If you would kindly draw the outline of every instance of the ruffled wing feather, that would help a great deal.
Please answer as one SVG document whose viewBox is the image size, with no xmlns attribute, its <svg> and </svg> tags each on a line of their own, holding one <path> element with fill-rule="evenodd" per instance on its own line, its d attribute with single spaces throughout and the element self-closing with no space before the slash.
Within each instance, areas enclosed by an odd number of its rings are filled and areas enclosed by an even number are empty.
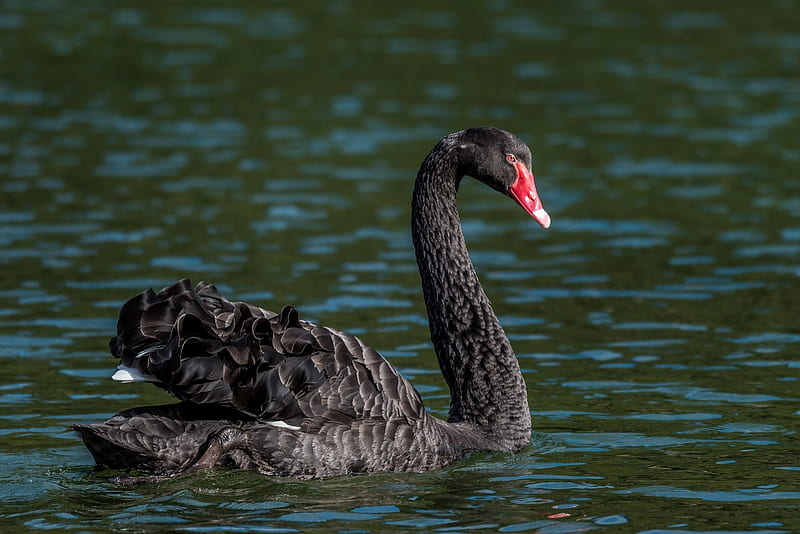
<svg viewBox="0 0 800 534">
<path fill-rule="evenodd" d="M 424 417 L 424 408 L 416 391 L 382 356 L 354 336 L 301 320 L 294 308 L 287 306 L 278 314 L 244 303 L 227 301 L 213 285 L 202 283 L 193 288 L 189 280 L 183 280 L 156 293 L 150 289 L 128 301 L 121 310 L 116 336 L 109 343 L 111 351 L 125 367 L 146 376 L 181 400 L 229 407 L 266 421 L 281 421 L 294 426 L 315 422 L 398 418 L 410 420 Z"/>
</svg>

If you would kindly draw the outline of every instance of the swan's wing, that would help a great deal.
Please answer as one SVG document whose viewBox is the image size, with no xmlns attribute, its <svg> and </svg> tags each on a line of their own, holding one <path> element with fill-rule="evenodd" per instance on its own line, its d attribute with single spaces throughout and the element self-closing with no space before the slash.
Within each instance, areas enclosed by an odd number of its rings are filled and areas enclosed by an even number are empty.
<svg viewBox="0 0 800 534">
<path fill-rule="evenodd" d="M 188 280 L 183 280 L 157 293 L 148 290 L 128 301 L 121 310 L 116 337 L 110 341 L 111 352 L 122 361 L 115 378 L 119 380 L 148 380 L 166 389 L 178 398 L 198 404 L 211 404 L 230 407 L 278 426 L 308 429 L 328 421 L 346 422 L 358 419 L 421 419 L 425 413 L 419 394 L 382 356 L 354 336 L 301 320 L 293 307 L 286 307 L 278 314 L 244 303 L 231 302 L 221 296 L 214 286 L 202 283 L 193 288 Z"/>
</svg>

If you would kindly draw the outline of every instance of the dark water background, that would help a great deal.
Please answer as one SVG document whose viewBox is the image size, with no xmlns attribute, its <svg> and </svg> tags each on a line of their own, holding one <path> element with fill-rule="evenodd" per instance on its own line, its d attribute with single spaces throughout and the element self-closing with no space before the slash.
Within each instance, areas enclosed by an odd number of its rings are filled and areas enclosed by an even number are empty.
<svg viewBox="0 0 800 534">
<path fill-rule="evenodd" d="M 521 1 L 393 3 L 359 2 L 0 0 L 0 526 L 9 531 L 380 532 L 800 532 L 800 322 L 797 317 L 800 264 L 800 5 L 793 1 Z M 222 470 L 128 490 L 92 472 L 92 458 L 67 425 L 100 421 L 122 408 L 169 401 L 167 394 L 146 385 L 119 385 L 109 379 L 115 363 L 104 350 L 120 303 L 135 292 L 188 276 L 217 283 L 229 296 L 269 307 L 297 304 L 302 315 L 360 335 L 415 381 L 433 413 L 446 415 L 447 391 L 432 357 L 408 230 L 410 188 L 420 160 L 445 132 L 489 123 L 516 132 L 533 146 L 539 191 L 554 221 L 544 232 L 510 201 L 471 182 L 459 194 L 464 227 L 475 263 L 525 370 L 536 434 L 529 448 L 516 455 L 483 454 L 436 473 L 375 475 L 311 482 L 267 478 L 251 473 Z"/>
</svg>

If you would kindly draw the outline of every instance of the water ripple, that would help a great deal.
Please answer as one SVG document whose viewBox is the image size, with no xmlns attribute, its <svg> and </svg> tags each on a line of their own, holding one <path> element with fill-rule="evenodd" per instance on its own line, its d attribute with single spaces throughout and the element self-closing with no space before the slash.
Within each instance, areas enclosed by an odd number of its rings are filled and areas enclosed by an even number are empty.
<svg viewBox="0 0 800 534">
<path fill-rule="evenodd" d="M 647 486 L 625 490 L 621 490 L 617 492 L 624 495 L 639 494 L 677 499 L 696 499 L 705 501 L 734 503 L 739 502 L 795 500 L 800 499 L 800 492 L 790 491 L 777 492 L 757 488 L 728 491 L 700 491 L 668 486 Z"/>
</svg>

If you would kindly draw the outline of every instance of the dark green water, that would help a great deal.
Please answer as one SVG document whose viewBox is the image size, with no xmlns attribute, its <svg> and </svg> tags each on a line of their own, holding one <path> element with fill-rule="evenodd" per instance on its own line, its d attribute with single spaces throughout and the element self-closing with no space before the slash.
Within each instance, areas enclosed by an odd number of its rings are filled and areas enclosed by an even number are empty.
<svg viewBox="0 0 800 534">
<path fill-rule="evenodd" d="M 442 2 L 384 7 L 364 2 L 201 2 L 0 0 L 0 523 L 3 531 L 115 531 L 546 532 L 800 532 L 800 325 L 797 314 L 800 261 L 800 8 L 794 1 L 687 2 Z M 152 486 L 125 489 L 92 472 L 92 458 L 67 425 L 100 421 L 120 409 L 170 400 L 152 386 L 112 384 L 113 361 L 104 350 L 120 304 L 133 293 L 187 276 L 217 283 L 228 295 L 274 309 L 291 302 L 307 317 L 356 333 L 386 355 L 418 386 L 432 412 L 447 414 L 447 391 L 433 360 L 408 231 L 410 189 L 419 161 L 445 132 L 489 123 L 516 132 L 533 146 L 539 191 L 554 221 L 544 232 L 508 199 L 468 182 L 459 196 L 465 230 L 476 266 L 524 367 L 536 435 L 529 448 L 516 455 L 480 455 L 440 472 L 301 482 L 221 470 Z"/>
</svg>

